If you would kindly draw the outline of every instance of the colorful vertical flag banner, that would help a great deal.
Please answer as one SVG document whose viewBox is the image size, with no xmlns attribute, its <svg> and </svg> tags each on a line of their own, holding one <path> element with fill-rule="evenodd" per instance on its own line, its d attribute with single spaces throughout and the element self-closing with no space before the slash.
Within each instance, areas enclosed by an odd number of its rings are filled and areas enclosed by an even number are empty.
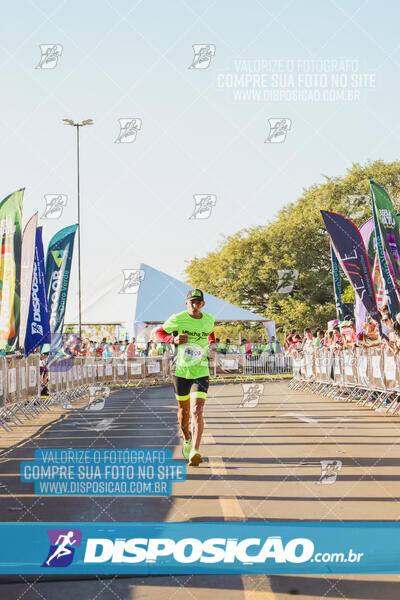
<svg viewBox="0 0 400 600">
<path fill-rule="evenodd" d="M 20 348 L 24 347 L 29 308 L 31 296 L 33 268 L 34 263 L 36 239 L 36 232 L 38 217 L 38 213 L 35 213 L 29 220 L 25 227 L 22 235 L 21 258 L 21 278 L 20 301 L 20 321 L 19 342 Z"/>
<path fill-rule="evenodd" d="M 337 257 L 344 272 L 367 311 L 380 325 L 380 315 L 377 308 L 375 293 L 370 266 L 366 249 L 361 235 L 357 227 L 347 218 L 339 214 L 321 210 L 321 214 L 335 251 Z"/>
<path fill-rule="evenodd" d="M 377 303 L 378 309 L 381 309 L 386 303 L 386 295 L 384 282 L 381 274 L 379 260 L 378 256 L 376 255 L 373 270 L 373 280 L 376 293 Z"/>
<path fill-rule="evenodd" d="M 78 225 L 72 225 L 61 230 L 53 236 L 48 247 L 46 259 L 46 282 L 47 298 L 50 320 L 50 329 L 51 335 L 49 341 L 51 345 L 51 350 L 57 348 L 61 343 L 70 276 L 74 242 L 75 235 Z"/>
<path fill-rule="evenodd" d="M 345 310 L 342 302 L 341 293 L 341 285 L 340 266 L 333 247 L 331 242 L 330 247 L 331 261 L 333 280 L 333 284 L 335 297 L 335 301 L 338 321 L 340 322 L 344 320 Z"/>
<path fill-rule="evenodd" d="M 376 251 L 376 247 L 373 218 L 370 218 L 362 224 L 359 230 L 365 246 L 367 250 L 368 258 L 371 270 L 375 260 Z M 356 330 L 357 334 L 363 333 L 363 325 L 366 319 L 366 311 L 365 307 L 361 301 L 359 295 L 355 293 L 354 313 L 356 324 Z M 375 292 L 377 292 L 377 288 L 375 286 Z M 379 302 L 378 307 L 379 309 Z"/>
<path fill-rule="evenodd" d="M 20 189 L 6 197 L 0 204 L 0 241 L 1 245 L 0 256 L 0 347 L 4 349 L 13 350 L 18 348 L 19 342 L 20 302 L 20 285 L 21 251 L 22 207 L 24 189 Z"/>
<path fill-rule="evenodd" d="M 388 264 L 395 288 L 400 295 L 400 247 L 399 220 L 396 211 L 390 198 L 385 189 L 376 183 L 371 178 L 370 185 L 372 201 L 374 205 L 378 224 L 384 249 L 389 259 Z"/>
<path fill-rule="evenodd" d="M 36 239 L 34 259 L 32 283 L 27 324 L 25 340 L 25 354 L 28 355 L 36 348 L 49 340 L 50 330 L 49 315 L 47 301 L 44 253 L 42 237 L 42 227 L 36 228 Z"/>
<path fill-rule="evenodd" d="M 388 241 L 386 237 L 386 243 L 383 237 L 387 234 L 386 229 L 382 232 L 380 219 L 382 215 L 378 214 L 378 206 L 382 207 L 382 194 L 376 195 L 377 188 L 380 187 L 371 180 L 370 185 L 375 234 L 376 244 L 381 276 L 384 282 L 385 289 L 389 311 L 393 319 L 400 310 L 399 296 L 396 291 L 395 286 L 396 277 L 393 269 L 393 265 L 389 266 L 392 262 L 387 251 Z M 381 199 L 377 202 L 377 197 Z M 393 222 L 392 217 L 390 222 Z M 385 219 L 387 223 L 389 221 Z"/>
</svg>

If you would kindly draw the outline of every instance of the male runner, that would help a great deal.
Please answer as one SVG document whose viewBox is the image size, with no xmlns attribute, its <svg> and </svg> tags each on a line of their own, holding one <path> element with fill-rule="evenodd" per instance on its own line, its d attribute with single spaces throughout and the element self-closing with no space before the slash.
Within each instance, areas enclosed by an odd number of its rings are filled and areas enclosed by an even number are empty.
<svg viewBox="0 0 400 600">
<path fill-rule="evenodd" d="M 198 466 L 203 460 L 199 451 L 200 442 L 204 427 L 203 410 L 209 384 L 208 347 L 210 343 L 215 343 L 214 326 L 214 317 L 200 311 L 205 304 L 203 293 L 199 288 L 188 291 L 186 302 L 187 310 L 173 315 L 156 331 L 157 337 L 163 342 L 172 343 L 178 345 L 175 370 L 173 377 L 173 383 L 178 406 L 178 419 L 184 438 L 182 453 L 191 466 Z M 190 419 L 191 399 L 193 403 L 193 444 L 189 424 Z"/>
</svg>

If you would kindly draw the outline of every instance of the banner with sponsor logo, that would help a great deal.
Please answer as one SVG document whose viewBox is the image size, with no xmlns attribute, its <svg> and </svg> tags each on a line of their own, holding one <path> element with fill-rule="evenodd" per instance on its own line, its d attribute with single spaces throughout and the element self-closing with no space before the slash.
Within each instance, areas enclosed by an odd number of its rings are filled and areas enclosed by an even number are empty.
<svg viewBox="0 0 400 600">
<path fill-rule="evenodd" d="M 389 269 L 396 291 L 400 296 L 400 247 L 399 220 L 396 211 L 390 198 L 385 189 L 370 179 L 371 198 L 375 209 L 376 218 L 377 216 L 375 227 L 379 227 L 380 233 L 388 264 Z"/>
<path fill-rule="evenodd" d="M 359 231 L 366 247 L 371 270 L 374 262 L 376 251 L 375 245 L 376 247 L 374 228 L 374 222 L 372 217 L 362 224 Z M 354 314 L 356 321 L 356 331 L 358 335 L 363 332 L 363 327 L 366 317 L 366 310 L 357 293 L 355 296 L 354 310 Z"/>
<path fill-rule="evenodd" d="M 22 205 L 24 189 L 20 189 L 6 197 L 0 204 L 0 236 L 1 240 L 0 261 L 0 348 L 7 347 L 12 350 L 17 348 L 19 343 L 20 299 L 21 240 Z"/>
<path fill-rule="evenodd" d="M 375 195 L 376 189 L 373 189 L 371 180 L 370 190 L 371 188 L 372 207 L 375 231 L 375 235 L 380 271 L 384 284 L 389 311 L 393 319 L 400 310 L 399 298 L 395 287 L 396 277 L 391 263 L 391 259 L 387 251 L 388 239 L 384 239 L 387 232 L 381 230 L 380 219 L 381 215 L 378 215 L 378 205 L 382 208 L 382 194 Z M 387 218 L 387 214 L 383 213 L 385 216 L 385 222 L 389 222 L 393 223 L 393 217 Z M 376 203 L 376 198 L 380 199 Z M 388 215 L 391 215 L 390 210 Z"/>
<path fill-rule="evenodd" d="M 36 240 L 31 291 L 29 310 L 25 341 L 25 354 L 28 355 L 36 348 L 47 340 L 50 334 L 50 329 L 48 307 L 47 302 L 46 285 L 43 244 L 42 237 L 42 227 L 36 228 Z"/>
<path fill-rule="evenodd" d="M 333 280 L 337 318 L 339 322 L 344 321 L 345 312 L 344 307 L 342 302 L 341 291 L 341 283 L 340 268 L 339 263 L 334 251 L 332 243 L 330 245 L 331 261 Z"/>
<path fill-rule="evenodd" d="M 35 213 L 28 221 L 24 229 L 22 237 L 21 258 L 21 279 L 20 302 L 20 320 L 19 343 L 21 349 L 25 344 L 25 339 L 28 316 L 31 296 L 33 269 L 35 253 L 37 220 L 38 220 L 38 213 Z"/>
<path fill-rule="evenodd" d="M 0 523 L 1 544 L 0 549 L 0 573 L 49 575 L 100 574 L 152 575 L 159 574 L 267 574 L 356 573 L 398 573 L 400 561 L 400 526 L 399 522 L 334 521 L 282 522 L 204 522 L 200 523 L 136 522 L 90 522 Z"/>
<path fill-rule="evenodd" d="M 49 244 L 46 259 L 46 284 L 47 298 L 50 322 L 51 339 L 48 340 L 52 348 L 57 348 L 61 342 L 66 306 L 70 275 L 74 241 L 76 230 L 79 225 L 73 225 L 64 228 L 54 235 Z"/>
<path fill-rule="evenodd" d="M 357 227 L 347 218 L 339 214 L 322 210 L 321 213 L 337 257 L 348 279 L 360 298 L 368 313 L 380 324 L 380 315 L 377 308 L 375 293 L 369 261 L 363 239 Z"/>
</svg>

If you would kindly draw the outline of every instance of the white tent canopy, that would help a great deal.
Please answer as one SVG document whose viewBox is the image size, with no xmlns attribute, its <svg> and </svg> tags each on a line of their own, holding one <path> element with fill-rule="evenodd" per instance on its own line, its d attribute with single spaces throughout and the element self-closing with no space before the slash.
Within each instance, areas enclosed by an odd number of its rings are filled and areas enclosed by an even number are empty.
<svg viewBox="0 0 400 600">
<path fill-rule="evenodd" d="M 140 268 L 143 272 L 144 276 L 139 288 L 137 295 L 136 309 L 134 321 L 134 336 L 146 325 L 162 323 L 172 314 L 185 310 L 185 302 L 187 293 L 193 287 L 145 264 L 141 264 Z M 217 322 L 226 321 L 258 321 L 264 324 L 268 332 L 269 337 L 275 334 L 275 322 L 222 300 L 214 296 L 204 292 L 205 306 L 205 312 L 212 314 Z"/>
</svg>

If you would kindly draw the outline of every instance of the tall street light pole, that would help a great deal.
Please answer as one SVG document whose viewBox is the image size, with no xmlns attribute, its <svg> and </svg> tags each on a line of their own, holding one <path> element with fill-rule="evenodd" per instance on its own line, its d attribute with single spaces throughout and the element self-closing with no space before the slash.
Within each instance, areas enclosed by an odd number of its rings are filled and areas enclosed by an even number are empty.
<svg viewBox="0 0 400 600">
<path fill-rule="evenodd" d="M 81 239 L 80 232 L 81 234 L 80 217 L 80 155 L 79 153 L 80 149 L 80 145 L 79 128 L 87 125 L 91 125 L 94 123 L 92 119 L 85 120 L 80 123 L 74 121 L 70 119 L 63 119 L 63 122 L 76 128 L 77 136 L 77 190 L 78 212 L 78 279 L 79 289 L 78 293 L 79 299 L 79 335 L 82 339 L 82 331 L 81 308 Z"/>
</svg>

